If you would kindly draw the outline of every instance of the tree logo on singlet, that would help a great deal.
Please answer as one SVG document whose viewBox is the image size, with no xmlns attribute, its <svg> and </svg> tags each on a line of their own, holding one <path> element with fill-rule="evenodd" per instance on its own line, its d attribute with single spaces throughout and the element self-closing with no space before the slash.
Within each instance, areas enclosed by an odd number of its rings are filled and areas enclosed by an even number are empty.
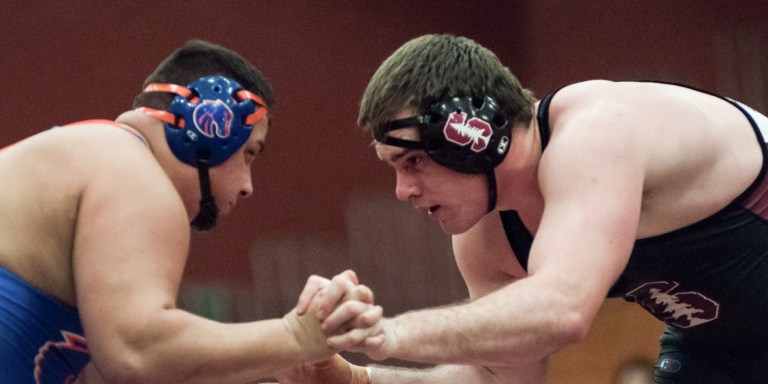
<svg viewBox="0 0 768 384">
<path fill-rule="evenodd" d="M 695 292 L 680 292 L 679 283 L 662 281 L 646 283 L 626 294 L 625 299 L 629 301 L 636 302 L 653 315 L 667 324 L 681 328 L 691 328 L 715 320 L 719 314 L 719 304 L 701 293 Z"/>
<path fill-rule="evenodd" d="M 48 341 L 40 348 L 35 360 L 34 376 L 36 384 L 67 384 L 74 383 L 80 373 L 90 360 L 90 356 L 86 341 L 83 336 L 73 333 L 65 331 L 60 331 L 64 341 L 55 342 L 53 341 Z"/>
<path fill-rule="evenodd" d="M 467 114 L 462 112 L 454 112 L 449 115 L 448 120 L 445 125 L 443 131 L 445 138 L 450 142 L 457 144 L 461 146 L 465 146 L 472 143 L 471 149 L 475 152 L 480 152 L 486 149 L 489 144 L 492 133 L 492 129 L 489 123 L 478 118 L 474 117 L 467 121 Z"/>
</svg>

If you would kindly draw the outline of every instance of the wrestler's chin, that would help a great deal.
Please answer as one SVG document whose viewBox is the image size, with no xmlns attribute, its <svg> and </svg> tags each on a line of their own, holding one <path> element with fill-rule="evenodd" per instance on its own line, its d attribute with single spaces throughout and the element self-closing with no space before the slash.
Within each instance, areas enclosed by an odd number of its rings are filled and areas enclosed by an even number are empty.
<svg viewBox="0 0 768 384">
<path fill-rule="evenodd" d="M 482 215 L 475 217 L 475 215 L 457 214 L 455 210 L 450 210 L 440 206 L 439 208 L 430 210 L 429 214 L 429 218 L 438 224 L 443 232 L 450 235 L 459 235 L 468 231 L 477 224 L 482 217 Z"/>
<path fill-rule="evenodd" d="M 440 227 L 443 232 L 450 235 L 459 235 L 464 233 L 471 229 L 474 224 L 465 223 L 453 221 L 438 221 Z"/>
</svg>

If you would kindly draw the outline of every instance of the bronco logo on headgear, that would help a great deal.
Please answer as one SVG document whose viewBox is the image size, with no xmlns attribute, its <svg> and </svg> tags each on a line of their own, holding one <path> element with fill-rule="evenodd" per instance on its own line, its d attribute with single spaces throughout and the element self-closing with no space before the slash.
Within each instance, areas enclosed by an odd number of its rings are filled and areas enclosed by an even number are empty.
<svg viewBox="0 0 768 384">
<path fill-rule="evenodd" d="M 231 109 L 221 100 L 203 100 L 200 104 L 195 107 L 193 115 L 195 126 L 198 131 L 207 137 L 212 138 L 215 136 L 221 138 L 226 138 L 230 136 L 232 123 L 234 115 Z"/>
<path fill-rule="evenodd" d="M 186 86 L 164 83 L 151 83 L 145 88 L 145 92 L 164 92 L 176 95 L 167 112 L 142 106 L 139 110 L 165 122 L 166 139 L 171 150 L 178 159 L 190 165 L 196 166 L 201 157 L 206 159 L 211 167 L 221 164 L 237 151 L 247 140 L 253 128 L 253 124 L 263 118 L 267 113 L 266 105 L 262 99 L 244 88 L 234 80 L 221 76 L 207 76 L 199 79 Z"/>
</svg>

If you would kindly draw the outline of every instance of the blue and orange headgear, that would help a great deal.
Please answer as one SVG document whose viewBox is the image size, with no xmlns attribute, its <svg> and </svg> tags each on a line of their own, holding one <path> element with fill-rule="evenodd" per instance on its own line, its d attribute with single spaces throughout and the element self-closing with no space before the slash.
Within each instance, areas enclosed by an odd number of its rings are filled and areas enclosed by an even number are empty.
<svg viewBox="0 0 768 384">
<path fill-rule="evenodd" d="M 269 112 L 263 100 L 233 80 L 222 76 L 208 76 L 197 80 L 185 87 L 180 85 L 163 83 L 151 83 L 145 87 L 144 92 L 164 92 L 176 95 L 167 112 L 148 107 L 141 107 L 137 109 L 164 122 L 166 139 L 172 153 L 182 162 L 197 167 L 199 171 L 201 192 L 200 212 L 191 224 L 196 228 L 206 230 L 214 226 L 218 211 L 211 193 L 208 169 L 221 164 L 231 157 L 248 139 L 253 129 L 253 124 L 262 119 Z"/>
</svg>

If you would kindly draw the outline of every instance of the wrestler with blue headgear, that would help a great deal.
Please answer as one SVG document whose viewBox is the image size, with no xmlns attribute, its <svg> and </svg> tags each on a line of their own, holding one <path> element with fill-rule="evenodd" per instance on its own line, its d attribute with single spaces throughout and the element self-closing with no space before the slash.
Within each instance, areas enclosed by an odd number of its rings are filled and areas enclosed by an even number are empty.
<svg viewBox="0 0 768 384">
<path fill-rule="evenodd" d="M 267 115 L 267 108 L 262 98 L 245 89 L 235 81 L 222 76 L 208 76 L 195 81 L 187 87 L 171 84 L 151 83 L 145 88 L 145 92 L 167 92 L 175 95 L 168 112 L 148 107 L 138 107 L 139 110 L 164 121 L 166 139 L 171 150 L 176 157 L 183 162 L 198 168 L 201 192 L 200 211 L 192 222 L 192 226 L 205 231 L 215 226 L 218 209 L 211 193 L 209 167 L 215 167 L 227 160 L 246 142 L 253 129 L 253 124 Z"/>
<path fill-rule="evenodd" d="M 275 100 L 271 86 L 258 70 L 232 50 L 202 41 L 191 41 L 168 57 L 145 81 L 144 90 L 134 99 L 133 108 L 113 120 L 89 120 L 44 131 L 0 151 L 0 383 L 29 384 L 89 383 L 95 375 L 98 382 L 181 383 L 241 383 L 276 377 L 290 367 L 333 357 L 315 316 L 298 316 L 294 310 L 282 318 L 231 324 L 208 320 L 178 308 L 176 302 L 190 244 L 190 224 L 199 229 L 211 229 L 219 213 L 226 215 L 239 199 L 252 194 L 251 164 L 263 148 L 269 124 L 268 109 Z M 371 303 L 371 292 L 361 285 L 352 296 Z M 314 277 L 306 284 L 311 287 L 327 285 L 329 281 Z M 374 321 L 380 309 L 371 308 Z"/>
</svg>

